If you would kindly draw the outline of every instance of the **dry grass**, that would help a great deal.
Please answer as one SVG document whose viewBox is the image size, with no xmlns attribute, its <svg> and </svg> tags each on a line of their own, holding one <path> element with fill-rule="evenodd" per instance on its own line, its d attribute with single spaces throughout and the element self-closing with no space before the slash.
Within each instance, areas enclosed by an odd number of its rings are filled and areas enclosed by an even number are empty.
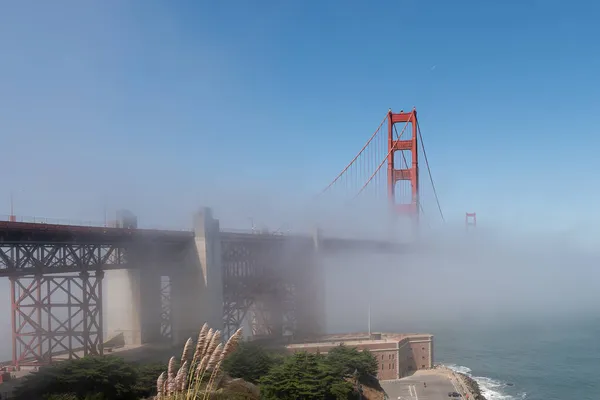
<svg viewBox="0 0 600 400">
<path fill-rule="evenodd" d="M 195 347 L 192 338 L 188 339 L 183 350 L 178 369 L 176 365 L 177 361 L 175 357 L 171 357 L 167 371 L 162 373 L 157 380 L 157 400 L 195 400 L 199 399 L 206 400 L 211 398 L 219 388 L 223 378 L 221 367 L 224 359 L 235 350 L 242 337 L 242 331 L 240 327 L 223 346 L 221 331 L 209 329 L 205 323 L 200 331 Z"/>
</svg>

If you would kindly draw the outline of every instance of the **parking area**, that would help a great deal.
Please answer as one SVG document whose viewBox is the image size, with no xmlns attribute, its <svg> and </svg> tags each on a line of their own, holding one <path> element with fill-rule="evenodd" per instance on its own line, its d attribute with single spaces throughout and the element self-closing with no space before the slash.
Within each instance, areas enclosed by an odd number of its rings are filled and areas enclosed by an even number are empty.
<svg viewBox="0 0 600 400">
<path fill-rule="evenodd" d="M 409 377 L 403 378 L 399 380 L 389 381 L 382 381 L 380 382 L 387 395 L 390 400 L 434 400 L 449 399 L 448 393 L 457 391 L 447 375 L 436 371 L 418 371 Z"/>
</svg>

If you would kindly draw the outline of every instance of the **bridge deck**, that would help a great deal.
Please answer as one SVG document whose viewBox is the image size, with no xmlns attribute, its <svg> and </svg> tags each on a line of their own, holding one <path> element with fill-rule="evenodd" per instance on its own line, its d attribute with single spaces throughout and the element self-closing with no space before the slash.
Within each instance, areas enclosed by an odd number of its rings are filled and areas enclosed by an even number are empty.
<svg viewBox="0 0 600 400">
<path fill-rule="evenodd" d="M 194 232 L 190 231 L 157 230 L 151 229 L 133 229 L 109 227 L 67 225 L 21 222 L 14 222 L 0 221 L 0 243 L 23 243 L 25 242 L 38 243 L 74 242 L 82 244 L 94 244 L 113 243 L 117 241 L 128 241 L 135 238 L 158 239 L 168 241 L 187 241 L 194 237 Z"/>
<path fill-rule="evenodd" d="M 92 244 L 112 244 L 141 239 L 183 243 L 192 239 L 196 234 L 192 231 L 186 231 L 149 229 L 70 225 L 41 223 L 0 221 L 0 244 L 19 243 L 36 243 L 40 244 L 63 243 Z M 394 252 L 408 250 L 411 245 L 386 241 L 340 238 L 329 238 L 325 237 L 321 239 L 322 249 L 326 251 L 345 251 L 358 250 Z M 275 241 L 289 240 L 302 242 L 312 240 L 309 235 L 283 235 L 267 233 L 225 231 L 221 230 L 220 235 L 222 240 L 230 242 Z"/>
</svg>

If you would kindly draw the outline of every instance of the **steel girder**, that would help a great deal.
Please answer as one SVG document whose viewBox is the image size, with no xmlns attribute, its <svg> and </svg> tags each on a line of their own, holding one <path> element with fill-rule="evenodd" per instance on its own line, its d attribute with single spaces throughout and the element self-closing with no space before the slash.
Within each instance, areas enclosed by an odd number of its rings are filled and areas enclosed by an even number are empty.
<svg viewBox="0 0 600 400">
<path fill-rule="evenodd" d="M 123 268 L 127 261 L 124 248 L 117 244 L 87 244 L 65 243 L 0 243 L 0 276 L 7 276 L 11 277 L 38 274 L 67 273 L 74 273 L 114 268 Z"/>
</svg>

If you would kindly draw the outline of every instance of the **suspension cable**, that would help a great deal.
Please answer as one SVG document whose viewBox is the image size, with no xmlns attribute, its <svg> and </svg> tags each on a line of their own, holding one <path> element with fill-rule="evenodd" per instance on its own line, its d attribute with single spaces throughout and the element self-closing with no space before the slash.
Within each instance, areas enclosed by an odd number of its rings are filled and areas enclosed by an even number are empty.
<svg viewBox="0 0 600 400">
<path fill-rule="evenodd" d="M 353 198 L 354 200 L 357 196 L 358 197 L 371 181 L 377 174 L 383 165 L 387 160 L 389 156 L 393 151 L 395 147 L 394 145 L 389 151 L 373 174 L 370 177 L 367 181 Z M 402 130 L 401 134 L 399 135 L 403 135 L 402 134 L 408 125 L 409 121 L 408 120 Z"/>
<path fill-rule="evenodd" d="M 386 115 L 381 122 L 376 130 L 363 147 L 356 155 L 340 173 L 336 177 L 326 188 L 321 191 L 319 195 L 325 192 L 335 184 L 338 180 L 352 165 L 358 158 L 371 142 L 380 131 L 381 128 L 388 117 L 387 112 Z"/>
<path fill-rule="evenodd" d="M 421 213 L 425 219 L 425 221 L 429 229 L 431 229 L 431 227 L 427 219 L 426 218 L 425 212 L 422 204 L 420 196 L 417 196 L 417 203 Z M 407 163 L 405 155 L 403 151 L 400 152 L 401 154 L 405 165 L 408 169 L 408 163 Z M 400 134 L 399 135 L 395 125 L 394 126 L 394 132 L 395 130 L 397 140 L 400 140 L 401 136 L 404 131 Z"/>
<path fill-rule="evenodd" d="M 426 224 L 429 229 L 431 229 L 431 226 L 429 222 L 426 217 L 424 209 L 421 203 L 419 201 L 418 205 L 423 216 L 422 220 L 423 219 L 424 219 Z"/>
<path fill-rule="evenodd" d="M 445 222 L 445 220 L 437 193 L 435 184 L 433 179 L 426 152 L 420 128 L 420 126 L 417 119 L 417 127 L 419 138 L 423 152 L 430 181 L 432 185 L 433 191 L 436 201 L 437 205 L 442 221 Z"/>
</svg>

